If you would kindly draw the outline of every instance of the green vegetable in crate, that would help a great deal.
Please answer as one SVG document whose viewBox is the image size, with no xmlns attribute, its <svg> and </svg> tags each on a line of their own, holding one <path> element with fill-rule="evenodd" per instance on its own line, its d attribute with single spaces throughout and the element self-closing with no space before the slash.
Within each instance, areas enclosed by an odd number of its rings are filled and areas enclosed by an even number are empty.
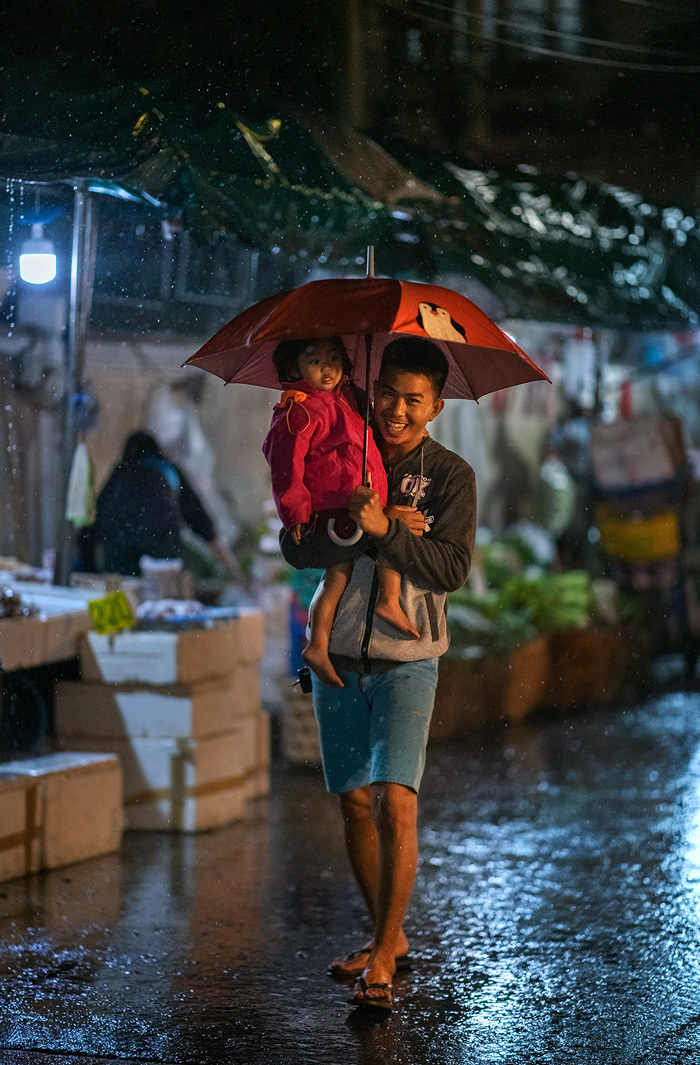
<svg viewBox="0 0 700 1065">
<path fill-rule="evenodd" d="M 539 633 L 562 629 L 583 627 L 589 622 L 591 613 L 591 579 L 586 571 L 571 571 L 563 574 L 545 574 L 535 577 L 524 575 L 511 578 L 501 590 L 499 601 L 505 611 L 521 610 L 527 613 Z"/>
<path fill-rule="evenodd" d="M 499 655 L 506 654 L 515 647 L 534 638 L 537 634 L 529 612 L 520 606 L 510 610 L 503 605 L 501 593 L 491 591 L 482 596 L 477 596 L 467 587 L 450 594 L 447 619 L 452 641 L 449 653 L 452 657 L 464 657 L 465 651 Z"/>
<path fill-rule="evenodd" d="M 537 620 L 539 631 L 550 631 L 584 627 L 590 622 L 592 602 L 591 577 L 586 571 L 571 571 L 563 574 L 549 575 L 542 579 L 543 587 L 542 606 Z"/>
</svg>

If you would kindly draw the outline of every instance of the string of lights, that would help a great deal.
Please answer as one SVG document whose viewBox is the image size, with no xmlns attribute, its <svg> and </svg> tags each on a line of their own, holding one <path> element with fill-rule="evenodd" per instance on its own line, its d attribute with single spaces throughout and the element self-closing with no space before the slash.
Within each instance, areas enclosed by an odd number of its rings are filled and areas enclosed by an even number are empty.
<svg viewBox="0 0 700 1065">
<path fill-rule="evenodd" d="M 549 29 L 542 27 L 489 15 L 485 16 L 472 12 L 460 10 L 456 12 L 453 6 L 433 0 L 413 0 L 413 2 L 430 9 L 452 15 L 457 14 L 457 25 L 464 20 L 478 20 L 488 18 L 489 23 L 530 33 L 534 30 L 540 35 L 583 44 L 597 45 L 610 49 L 629 51 L 652 56 L 657 55 L 695 59 L 698 53 L 680 52 L 668 49 L 656 49 L 643 46 L 601 39 L 561 30 Z M 455 20 L 449 23 L 451 28 L 455 28 Z"/>
<path fill-rule="evenodd" d="M 450 21 L 409 8 L 408 4 L 399 0 L 371 0 L 377 5 L 396 10 L 418 21 L 479 41 L 497 44 L 517 50 L 588 65 L 641 72 L 680 74 L 700 74 L 700 65 L 684 64 L 645 63 L 591 56 L 586 56 L 476 31 L 468 29 Z M 533 26 L 522 27 L 531 31 Z M 556 36 L 562 37 L 563 33 Z"/>
</svg>

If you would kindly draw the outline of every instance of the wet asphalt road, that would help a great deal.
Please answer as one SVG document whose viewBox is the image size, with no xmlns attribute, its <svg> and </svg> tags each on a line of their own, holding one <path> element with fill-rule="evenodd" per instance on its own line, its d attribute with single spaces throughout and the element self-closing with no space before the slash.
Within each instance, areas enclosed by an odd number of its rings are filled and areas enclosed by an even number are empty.
<svg viewBox="0 0 700 1065">
<path fill-rule="evenodd" d="M 398 1008 L 389 1016 L 350 1007 L 349 988 L 324 975 L 333 954 L 360 944 L 367 931 L 342 847 L 339 816 L 317 773 L 275 766 L 272 797 L 258 802 L 249 821 L 195 837 L 128 833 L 121 854 L 0 885 L 0 1062 L 4 1065 L 63 1065 L 111 1060 L 248 1065 L 405 1063 L 409 1065 L 693 1065 L 700 1062 L 700 693 L 666 691 L 632 708 L 605 708 L 562 720 L 547 719 L 432 746 L 421 801 L 421 862 L 408 926 L 415 962 L 413 971 L 397 979 Z"/>
</svg>

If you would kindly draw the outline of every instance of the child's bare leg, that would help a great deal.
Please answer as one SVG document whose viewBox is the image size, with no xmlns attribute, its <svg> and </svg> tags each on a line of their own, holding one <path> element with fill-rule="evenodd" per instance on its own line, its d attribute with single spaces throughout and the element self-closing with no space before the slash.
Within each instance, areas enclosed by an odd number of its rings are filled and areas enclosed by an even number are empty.
<svg viewBox="0 0 700 1065">
<path fill-rule="evenodd" d="M 400 605 L 401 575 L 380 559 L 378 563 L 379 589 L 375 610 L 376 614 L 391 624 L 406 636 L 415 639 L 420 639 L 420 634 L 407 617 Z"/>
<path fill-rule="evenodd" d="M 309 617 L 311 634 L 308 645 L 302 653 L 303 660 L 326 685 L 344 687 L 331 662 L 328 653 L 330 635 L 338 603 L 350 579 L 353 565 L 351 561 L 346 563 L 340 563 L 327 569 L 324 575 L 322 591 L 313 604 Z"/>
</svg>

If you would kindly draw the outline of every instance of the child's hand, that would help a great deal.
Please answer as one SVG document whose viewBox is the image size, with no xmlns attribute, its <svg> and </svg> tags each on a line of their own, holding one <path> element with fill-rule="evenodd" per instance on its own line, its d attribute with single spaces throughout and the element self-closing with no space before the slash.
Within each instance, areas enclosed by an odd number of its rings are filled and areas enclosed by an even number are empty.
<svg viewBox="0 0 700 1065">
<path fill-rule="evenodd" d="M 295 545 L 299 545 L 301 539 L 301 535 L 303 527 L 303 523 L 298 523 L 290 528 L 290 533 L 295 544 Z"/>
<path fill-rule="evenodd" d="M 424 515 L 415 507 L 399 505 L 392 505 L 384 508 L 384 514 L 389 519 L 396 519 L 404 523 L 414 535 L 422 536 L 425 529 L 425 522 Z"/>
</svg>

